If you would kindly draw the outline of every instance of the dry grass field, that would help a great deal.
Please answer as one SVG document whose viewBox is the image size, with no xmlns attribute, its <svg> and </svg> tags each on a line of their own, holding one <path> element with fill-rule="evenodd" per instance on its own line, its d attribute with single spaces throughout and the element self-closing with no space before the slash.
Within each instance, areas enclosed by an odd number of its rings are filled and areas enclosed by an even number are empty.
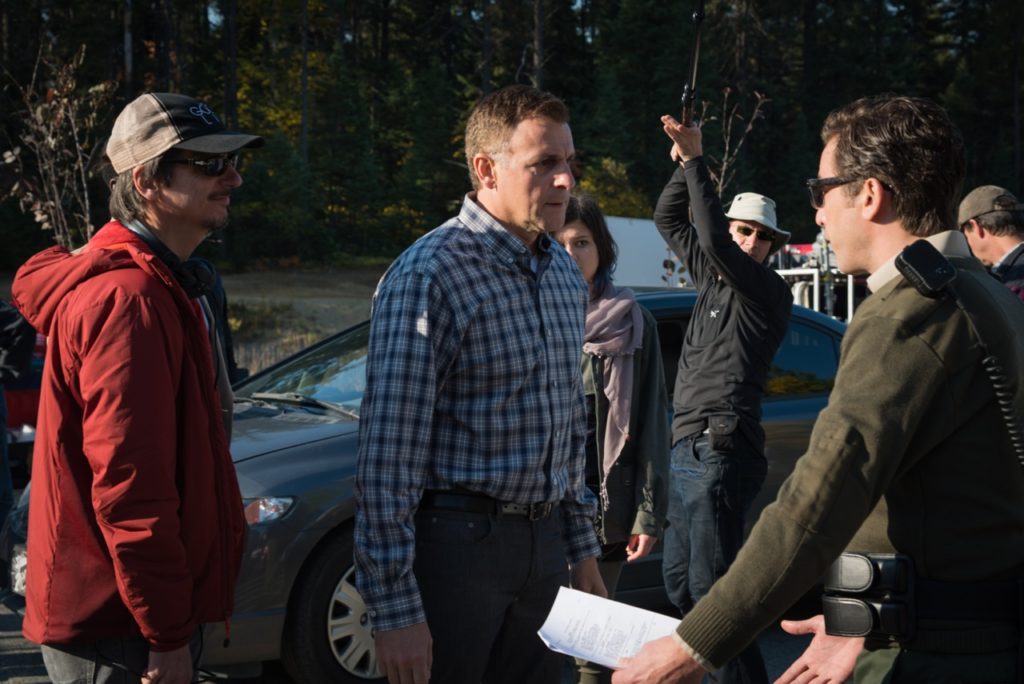
<svg viewBox="0 0 1024 684">
<path fill-rule="evenodd" d="M 364 320 L 369 316 L 371 298 L 376 285 L 386 266 L 360 266 L 345 269 L 309 271 L 301 270 L 271 270 L 223 275 L 238 365 L 255 372 L 320 339 Z M 12 273 L 1 273 L 0 278 L 0 298 L 9 299 Z"/>
<path fill-rule="evenodd" d="M 229 318 L 233 333 L 236 358 L 239 365 L 255 372 L 315 341 L 369 318 L 371 296 L 385 267 L 360 267 L 334 271 L 272 271 L 226 274 L 223 278 L 228 298 Z"/>
</svg>

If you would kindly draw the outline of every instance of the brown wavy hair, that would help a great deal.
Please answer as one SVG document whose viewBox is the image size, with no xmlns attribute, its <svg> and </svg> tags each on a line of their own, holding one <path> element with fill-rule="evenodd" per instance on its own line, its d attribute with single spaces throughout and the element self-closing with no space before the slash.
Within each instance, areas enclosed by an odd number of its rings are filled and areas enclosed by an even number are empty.
<svg viewBox="0 0 1024 684">
<path fill-rule="evenodd" d="M 823 124 L 820 138 L 826 144 L 835 138 L 837 176 L 854 181 L 843 188 L 847 195 L 854 197 L 868 178 L 876 178 L 892 193 L 895 213 L 906 231 L 915 236 L 922 237 L 957 228 L 957 209 L 965 173 L 965 152 L 961 134 L 942 107 L 928 99 L 888 94 L 860 99 L 830 113 Z"/>
</svg>

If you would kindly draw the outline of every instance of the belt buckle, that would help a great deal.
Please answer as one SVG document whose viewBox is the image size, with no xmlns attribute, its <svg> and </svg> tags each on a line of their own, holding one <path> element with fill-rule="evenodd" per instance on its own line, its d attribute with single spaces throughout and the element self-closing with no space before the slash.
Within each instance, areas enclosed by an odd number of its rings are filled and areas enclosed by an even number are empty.
<svg viewBox="0 0 1024 684">
<path fill-rule="evenodd" d="M 549 514 L 553 506 L 552 502 L 544 502 L 540 503 L 527 504 L 527 516 L 529 521 L 534 522 L 545 519 Z"/>
</svg>

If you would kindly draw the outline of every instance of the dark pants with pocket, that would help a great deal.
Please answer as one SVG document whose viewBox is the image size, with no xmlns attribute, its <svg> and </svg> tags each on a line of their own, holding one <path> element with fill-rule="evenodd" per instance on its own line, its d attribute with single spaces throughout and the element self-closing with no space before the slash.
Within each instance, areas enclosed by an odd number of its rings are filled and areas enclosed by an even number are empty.
<svg viewBox="0 0 1024 684">
<path fill-rule="evenodd" d="M 683 438 L 674 445 L 671 455 L 668 518 L 663 548 L 663 574 L 669 598 L 684 616 L 707 592 L 714 582 L 723 575 L 735 558 L 743 541 L 746 514 L 764 482 L 767 471 L 766 458 L 736 430 L 728 439 L 717 438 L 713 449 L 710 435 L 702 433 Z M 755 641 L 736 658 L 706 677 L 705 681 L 735 683 L 768 682 L 762 655 Z"/>
<path fill-rule="evenodd" d="M 141 682 L 141 676 L 148 666 L 149 650 L 148 642 L 141 636 L 114 637 L 88 643 L 42 645 L 41 649 L 43 661 L 52 684 L 135 684 Z M 197 629 L 190 644 L 194 671 L 198 669 L 202 643 L 201 630 Z"/>
<path fill-rule="evenodd" d="M 537 634 L 548 614 L 560 587 L 569 583 L 566 550 L 562 536 L 561 513 L 557 506 L 545 519 L 534 521 L 523 515 L 468 512 L 421 508 L 416 517 L 416 548 L 414 572 L 420 590 L 433 643 L 433 662 L 431 681 L 452 684 L 508 683 L 559 684 L 564 657 L 549 650 Z"/>
</svg>

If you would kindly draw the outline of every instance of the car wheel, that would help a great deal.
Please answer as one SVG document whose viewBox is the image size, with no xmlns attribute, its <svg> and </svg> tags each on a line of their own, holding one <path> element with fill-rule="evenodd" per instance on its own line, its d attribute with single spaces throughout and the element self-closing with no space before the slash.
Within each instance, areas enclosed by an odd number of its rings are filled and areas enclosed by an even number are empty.
<svg viewBox="0 0 1024 684">
<path fill-rule="evenodd" d="M 290 677 L 296 682 L 327 683 L 344 682 L 348 683 L 379 680 L 372 633 L 364 601 L 354 586 L 353 531 L 349 528 L 328 539 L 310 560 L 300 576 L 289 607 L 282 644 L 282 661 Z"/>
</svg>

